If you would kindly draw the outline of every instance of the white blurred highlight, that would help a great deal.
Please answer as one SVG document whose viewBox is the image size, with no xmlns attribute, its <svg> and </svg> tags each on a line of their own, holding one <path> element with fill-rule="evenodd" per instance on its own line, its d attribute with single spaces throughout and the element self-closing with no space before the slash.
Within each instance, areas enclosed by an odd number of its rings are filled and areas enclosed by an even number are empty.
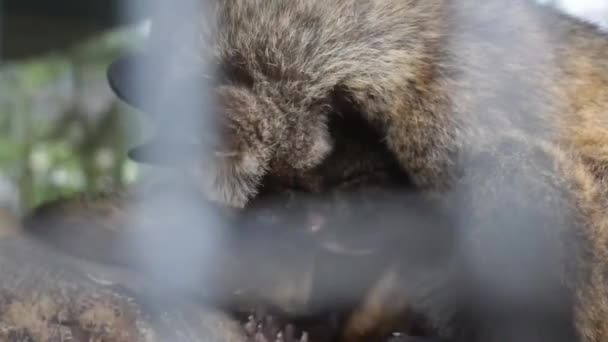
<svg viewBox="0 0 608 342">
<path fill-rule="evenodd" d="M 604 30 L 608 29 L 608 1 L 604 0 L 538 0 L 540 3 L 553 5 L 565 12 L 571 15 L 596 24 L 600 26 Z"/>
</svg>

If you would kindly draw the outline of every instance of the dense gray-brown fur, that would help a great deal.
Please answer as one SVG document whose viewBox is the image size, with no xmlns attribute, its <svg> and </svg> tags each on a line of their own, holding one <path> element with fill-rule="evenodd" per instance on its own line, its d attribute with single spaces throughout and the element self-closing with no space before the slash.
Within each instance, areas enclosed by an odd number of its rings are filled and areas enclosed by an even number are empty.
<svg viewBox="0 0 608 342">
<path fill-rule="evenodd" d="M 407 178 L 422 201 L 434 201 L 430 208 L 450 219 L 437 223 L 438 229 L 450 226 L 450 252 L 442 266 L 441 289 L 429 297 L 428 286 L 410 286 L 423 276 L 402 253 L 391 254 L 387 271 L 345 328 L 345 341 L 369 341 L 383 325 L 397 321 L 405 310 L 426 312 L 434 335 L 455 341 L 605 341 L 608 337 L 608 292 L 606 273 L 608 262 L 606 151 L 608 140 L 608 37 L 593 27 L 526 1 L 368 0 L 306 1 L 216 0 L 205 13 L 195 12 L 180 21 L 199 29 L 198 45 L 170 49 L 166 60 L 181 66 L 170 82 L 187 85 L 194 77 L 211 77 L 220 120 L 222 157 L 213 167 L 201 162 L 195 169 L 194 176 L 210 199 L 236 207 L 251 206 L 267 182 L 299 187 L 314 192 L 328 191 L 324 165 L 350 165 L 363 159 L 377 164 L 372 144 L 359 155 L 342 150 L 343 163 L 332 161 L 341 138 L 327 128 L 336 117 L 362 117 L 400 169 L 391 179 Z M 201 60 L 219 68 L 218 75 L 193 74 Z M 159 32 L 170 38 L 180 27 L 160 28 Z M 403 227 L 417 223 L 403 219 Z M 333 185 L 349 179 L 344 175 Z M 398 241 L 408 241 L 406 233 Z"/>
<path fill-rule="evenodd" d="M 0 269 L 2 276 L 0 283 L 0 341 L 6 342 L 27 341 L 53 342 L 66 341 L 112 341 L 116 342 L 199 341 L 201 336 L 214 341 L 237 342 L 249 342 L 246 332 L 235 320 L 224 313 L 166 297 L 167 302 L 157 303 L 146 299 L 144 291 L 139 291 L 139 284 L 147 283 L 141 279 L 134 281 L 139 275 L 124 269 L 114 268 L 59 253 L 36 241 L 19 236 L 15 237 L 4 237 L 0 239 Z M 132 291 L 128 291 L 124 284 L 131 286 Z"/>
</svg>

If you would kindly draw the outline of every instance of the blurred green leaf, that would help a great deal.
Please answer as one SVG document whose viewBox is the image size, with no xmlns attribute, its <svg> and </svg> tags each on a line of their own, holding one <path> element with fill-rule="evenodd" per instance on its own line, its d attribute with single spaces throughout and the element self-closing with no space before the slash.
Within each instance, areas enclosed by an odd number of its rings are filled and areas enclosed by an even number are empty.
<svg viewBox="0 0 608 342">
<path fill-rule="evenodd" d="M 126 45 L 133 42 L 133 31 L 117 31 L 86 42 L 73 49 L 20 63 L 9 63 L 0 66 L 0 170 L 4 176 L 12 177 L 19 190 L 24 210 L 56 198 L 84 191 L 95 191 L 104 186 L 130 183 L 137 179 L 137 166 L 126 158 L 126 149 L 140 139 L 141 130 L 133 127 L 141 127 L 142 121 L 129 107 L 119 103 L 115 97 L 108 95 L 106 68 L 122 51 Z M 102 149 L 112 160 L 111 164 L 99 162 L 98 153 Z"/>
<path fill-rule="evenodd" d="M 0 137 L 0 164 L 14 163 L 19 161 L 21 157 L 21 152 L 23 148 L 22 144 L 16 142 L 9 139 Z"/>
</svg>

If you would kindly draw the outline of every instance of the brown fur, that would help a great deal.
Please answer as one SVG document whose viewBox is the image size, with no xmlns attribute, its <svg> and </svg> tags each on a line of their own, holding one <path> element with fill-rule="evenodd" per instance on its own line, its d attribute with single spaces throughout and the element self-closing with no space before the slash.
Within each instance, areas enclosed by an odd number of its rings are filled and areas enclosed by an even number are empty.
<svg viewBox="0 0 608 342">
<path fill-rule="evenodd" d="M 569 339 L 574 329 L 580 341 L 593 342 L 608 339 L 608 296 L 605 276 L 608 259 L 606 216 L 606 169 L 608 90 L 608 38 L 590 26 L 521 0 L 507 1 L 353 1 L 257 1 L 229 0 L 212 2 L 211 11 L 181 20 L 186 24 L 200 23 L 204 48 L 172 50 L 172 63 L 183 64 L 193 55 L 209 58 L 220 66 L 220 79 L 214 89 L 223 123 L 224 152 L 231 152 L 214 168 L 196 167 L 196 177 L 209 197 L 240 208 L 255 198 L 267 178 L 318 186 L 313 176 L 335 149 L 336 141 L 326 126 L 335 115 L 359 115 L 376 130 L 402 170 L 423 193 L 437 194 L 437 207 L 452 215 L 454 228 L 463 237 L 454 243 L 463 251 L 455 255 L 457 276 L 446 283 L 466 305 L 428 308 L 439 335 L 458 336 L 455 330 L 473 328 L 474 338 L 465 331 L 463 339 L 504 339 L 508 329 L 520 341 L 542 332 Z M 349 340 L 369 340 L 369 331 L 360 331 L 362 323 L 346 335 Z M 377 305 L 369 304 L 371 328 L 391 317 L 375 318 Z M 462 308 L 465 323 L 454 324 L 448 316 Z M 542 317 L 552 317 L 551 328 L 532 327 Z M 537 316 L 519 315 L 524 308 L 539 309 Z M 522 296 L 510 301 L 500 297 L 513 291 Z M 488 288 L 487 281 L 507 276 L 506 280 Z M 174 75 L 174 79 L 185 82 L 192 74 Z M 484 298 L 496 300 L 496 307 L 484 305 Z M 171 33 L 178 28 L 159 28 L 160 32 Z M 401 270 L 406 276 L 408 262 L 403 262 Z M 539 256 L 529 243 L 536 240 Z M 414 302 L 421 295 L 408 293 Z"/>
<path fill-rule="evenodd" d="M 124 269 L 110 268 L 104 265 L 66 256 L 49 249 L 44 245 L 21 236 L 0 239 L 0 271 L 2 275 L 0 282 L 0 341 L 6 342 L 23 341 L 53 342 L 58 341 L 102 341 L 123 342 L 186 341 L 197 340 L 197 336 L 203 336 L 213 341 L 240 342 L 248 341 L 242 328 L 236 321 L 221 313 L 183 302 L 170 300 L 163 303 L 153 303 L 145 299 L 145 292 L 137 285 L 137 275 Z M 134 286 L 128 292 L 124 284 Z"/>
<path fill-rule="evenodd" d="M 250 296 L 264 296 L 269 303 L 290 311 L 305 311 L 308 299 L 308 277 L 317 257 L 315 249 L 319 241 L 335 240 L 339 244 L 344 244 L 340 231 L 332 228 L 322 230 L 316 237 L 303 235 L 315 222 L 307 214 L 320 214 L 329 219 L 337 205 L 328 196 L 328 192 L 336 193 L 346 203 L 369 197 L 372 204 L 377 193 L 382 194 L 386 188 L 390 190 L 409 189 L 410 184 L 394 159 L 382 146 L 377 135 L 370 131 L 361 120 L 337 118 L 330 123 L 335 149 L 324 164 L 303 174 L 269 176 L 264 181 L 258 197 L 241 216 L 233 211 L 224 211 L 226 220 L 244 222 L 247 227 L 241 227 L 227 235 L 231 248 L 218 251 L 222 266 L 217 265 L 212 281 L 203 292 L 204 297 L 219 296 L 218 300 L 230 300 L 237 286 L 247 282 L 251 288 Z M 173 178 L 167 181 L 145 187 L 140 195 L 150 199 L 149 206 L 138 207 L 138 194 L 131 191 L 117 191 L 54 201 L 37 208 L 24 222 L 28 232 L 74 255 L 92 260 L 125 266 L 136 266 L 138 251 L 131 246 L 127 234 L 135 230 L 139 238 L 146 240 L 146 235 L 153 235 L 172 221 L 163 221 L 153 203 L 187 195 L 195 207 L 209 205 L 197 191 L 192 191 L 191 183 L 186 179 L 184 184 Z M 281 220 L 266 227 L 258 218 L 268 211 Z M 292 250 L 282 251 L 285 247 L 281 241 L 271 242 L 276 235 L 286 233 L 287 244 L 296 243 Z M 378 189 L 359 194 L 358 189 Z M 171 248 L 166 240 L 164 247 L 170 254 Z M 142 241 L 142 245 L 152 245 L 151 241 Z M 175 229 L 175 235 L 184 234 L 181 230 Z M 143 224 L 135 224 L 141 216 Z M 351 244 L 359 244 L 355 236 Z M 253 236 L 244 233 L 251 230 Z M 346 217 L 346 223 L 353 218 Z M 328 202 L 329 208 L 323 206 Z"/>
</svg>

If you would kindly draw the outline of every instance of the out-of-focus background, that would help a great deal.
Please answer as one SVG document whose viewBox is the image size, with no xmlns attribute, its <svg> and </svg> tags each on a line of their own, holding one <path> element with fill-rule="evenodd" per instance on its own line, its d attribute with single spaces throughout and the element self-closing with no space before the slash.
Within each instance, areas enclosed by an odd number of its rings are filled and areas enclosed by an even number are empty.
<svg viewBox="0 0 608 342">
<path fill-rule="evenodd" d="M 107 66 L 128 47 L 136 45 L 144 38 L 146 31 L 145 21 L 140 18 L 125 17 L 120 5 L 121 1 L 81 1 L 63 0 L 54 2 L 30 0 L 5 0 L 0 13 L 1 33 L 0 57 L 2 61 L 0 68 L 0 207 L 20 214 L 41 203 L 76 192 L 92 192 L 114 186 L 126 185 L 136 180 L 140 172 L 137 165 L 126 158 L 125 151 L 139 138 L 137 133 L 146 127 L 143 116 L 118 100 L 108 87 L 106 73 Z"/>
<path fill-rule="evenodd" d="M 127 46 L 137 45 L 146 34 L 145 15 L 125 17 L 121 9 L 128 2 L 143 2 L 136 0 L 63 0 L 59 1 L 29 0 L 5 0 L 0 13 L 1 32 L 0 64 L 0 207 L 18 213 L 22 213 L 41 203 L 77 192 L 92 192 L 110 187 L 127 185 L 138 180 L 142 167 L 126 159 L 126 150 L 141 138 L 146 132 L 146 117 L 136 112 L 116 99 L 107 85 L 106 68 Z M 556 6 L 567 12 L 608 27 L 608 0 L 537 0 L 548 5 Z"/>
</svg>

